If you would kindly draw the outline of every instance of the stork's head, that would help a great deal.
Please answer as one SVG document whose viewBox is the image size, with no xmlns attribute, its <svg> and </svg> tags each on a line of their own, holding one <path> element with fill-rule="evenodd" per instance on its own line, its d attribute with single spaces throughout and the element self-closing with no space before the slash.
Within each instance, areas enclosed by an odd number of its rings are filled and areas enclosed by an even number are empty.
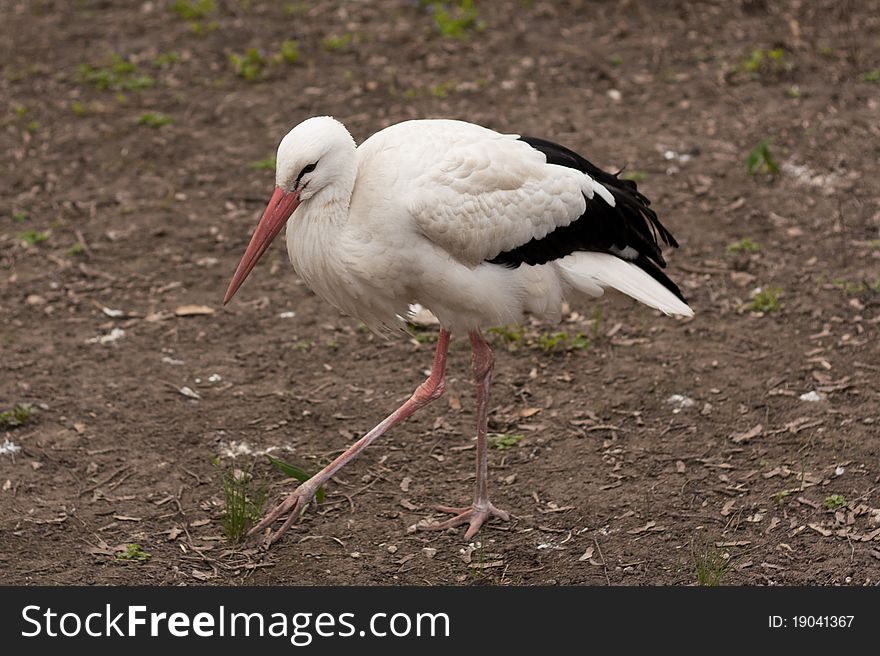
<svg viewBox="0 0 880 656">
<path fill-rule="evenodd" d="M 355 144 L 349 132 L 341 123 L 328 116 L 310 118 L 293 128 L 282 140 L 277 150 L 275 190 L 240 261 L 224 297 L 224 304 L 228 302 L 275 238 L 279 234 L 300 204 L 310 202 L 329 202 L 336 198 L 350 196 L 356 175 Z"/>
</svg>

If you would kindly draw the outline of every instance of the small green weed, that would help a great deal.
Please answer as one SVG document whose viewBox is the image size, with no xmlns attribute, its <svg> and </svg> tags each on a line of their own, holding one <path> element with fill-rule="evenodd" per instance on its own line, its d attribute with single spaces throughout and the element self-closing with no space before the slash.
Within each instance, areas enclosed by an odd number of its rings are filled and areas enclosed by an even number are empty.
<svg viewBox="0 0 880 656">
<path fill-rule="evenodd" d="M 259 521 L 267 494 L 262 490 L 252 490 L 253 480 L 252 474 L 230 467 L 223 473 L 223 482 L 225 509 L 222 521 L 222 527 L 227 538 L 233 543 L 239 542 L 253 525 Z"/>
<path fill-rule="evenodd" d="M 844 495 L 834 494 L 829 496 L 825 499 L 823 503 L 824 507 L 830 510 L 836 510 L 845 506 L 847 502 Z"/>
<path fill-rule="evenodd" d="M 503 326 L 490 327 L 487 331 L 490 335 L 495 335 L 500 337 L 509 350 L 515 350 L 523 339 L 523 331 L 521 327 L 516 325 L 507 325 Z"/>
<path fill-rule="evenodd" d="M 581 332 L 570 338 L 567 333 L 560 331 L 552 333 L 544 333 L 538 336 L 537 343 L 538 347 L 545 352 L 550 352 L 563 349 L 568 350 L 589 348 L 591 345 L 589 338 Z"/>
<path fill-rule="evenodd" d="M 130 543 L 125 545 L 125 551 L 116 554 L 116 559 L 121 560 L 139 562 L 145 562 L 151 558 L 151 554 L 142 550 L 142 545 L 135 543 Z"/>
<path fill-rule="evenodd" d="M 766 173 L 775 174 L 779 172 L 779 167 L 772 155 L 769 147 L 773 140 L 772 138 L 765 138 L 758 143 L 749 153 L 746 159 L 746 168 L 749 175 L 756 175 L 760 173 Z"/>
<path fill-rule="evenodd" d="M 281 60 L 289 64 L 295 64 L 300 60 L 299 43 L 295 40 L 286 40 L 282 42 L 279 54 Z"/>
<path fill-rule="evenodd" d="M 446 2 L 439 0 L 422 0 L 422 4 L 428 7 L 433 14 L 435 28 L 442 36 L 459 39 L 467 39 L 469 31 L 482 32 L 485 28 L 485 22 L 479 19 L 474 0 L 458 0 L 454 2 Z"/>
<path fill-rule="evenodd" d="M 77 79 L 80 83 L 91 84 L 100 90 L 138 91 L 151 87 L 155 84 L 155 80 L 147 75 L 139 75 L 135 64 L 126 60 L 120 54 L 112 53 L 108 62 L 104 67 L 95 67 L 88 64 L 82 64 L 77 69 Z"/>
<path fill-rule="evenodd" d="M 258 48 L 250 48 L 244 54 L 230 53 L 229 59 L 237 75 L 248 81 L 255 81 L 265 77 L 267 74 L 267 62 L 266 58 Z"/>
<path fill-rule="evenodd" d="M 492 447 L 501 450 L 507 450 L 513 447 L 523 440 L 524 436 L 520 434 L 488 433 L 487 438 L 488 444 Z"/>
<path fill-rule="evenodd" d="M 214 0 L 176 0 L 169 5 L 169 10 L 178 15 L 179 18 L 189 21 L 200 20 L 205 19 L 215 11 L 216 7 Z"/>
<path fill-rule="evenodd" d="M 137 120 L 137 125 L 144 125 L 155 128 L 159 128 L 173 123 L 173 119 L 171 117 L 157 113 L 146 113 L 139 116 Z"/>
<path fill-rule="evenodd" d="M 859 79 L 864 82 L 871 83 L 880 83 L 880 68 L 876 68 L 862 74 Z"/>
<path fill-rule="evenodd" d="M 18 223 L 22 223 L 27 221 L 29 217 L 27 213 L 23 211 L 17 211 L 12 214 L 12 218 L 14 222 Z"/>
<path fill-rule="evenodd" d="M 28 230 L 19 234 L 19 237 L 24 244 L 28 246 L 34 246 L 38 244 L 46 242 L 49 238 L 47 233 L 34 230 Z"/>
<path fill-rule="evenodd" d="M 778 311 L 781 306 L 779 299 L 782 292 L 781 288 L 772 286 L 768 286 L 760 290 L 753 298 L 747 307 L 751 311 L 768 313 Z"/>
<path fill-rule="evenodd" d="M 706 587 L 716 587 L 720 585 L 723 578 L 730 568 L 732 564 L 731 559 L 721 552 L 712 544 L 706 543 L 700 551 L 693 549 L 693 555 L 695 566 L 695 571 L 698 585 Z"/>
<path fill-rule="evenodd" d="M 73 101 L 70 106 L 72 112 L 77 116 L 82 117 L 86 116 L 89 112 L 87 105 L 79 101 Z"/>
<path fill-rule="evenodd" d="M 23 403 L 15 405 L 12 409 L 0 412 L 0 430 L 4 430 L 17 427 L 26 424 L 36 415 L 37 411 L 35 407 L 30 404 Z"/>
<path fill-rule="evenodd" d="M 341 51 L 348 50 L 353 41 L 353 35 L 349 33 L 346 33 L 341 35 L 329 35 L 322 40 L 322 44 L 325 49 L 329 51 Z"/>
<path fill-rule="evenodd" d="M 152 61 L 152 65 L 157 68 L 166 68 L 180 62 L 181 59 L 179 54 L 175 51 L 171 51 L 166 53 L 162 53 L 156 56 Z"/>
<path fill-rule="evenodd" d="M 83 255 L 86 251 L 85 250 L 85 246 L 80 242 L 75 242 L 71 247 L 67 249 L 66 254 L 72 257 Z"/>
<path fill-rule="evenodd" d="M 732 254 L 751 253 L 758 253 L 762 251 L 763 247 L 760 243 L 752 241 L 749 237 L 745 237 L 727 246 L 727 252 Z"/>
</svg>

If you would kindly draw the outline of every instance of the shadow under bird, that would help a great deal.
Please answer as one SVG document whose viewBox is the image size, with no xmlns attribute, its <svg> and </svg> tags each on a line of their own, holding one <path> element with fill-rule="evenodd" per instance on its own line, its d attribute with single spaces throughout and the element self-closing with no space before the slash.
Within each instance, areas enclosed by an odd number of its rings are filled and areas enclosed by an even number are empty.
<svg viewBox="0 0 880 656">
<path fill-rule="evenodd" d="M 265 251 L 286 225 L 287 249 L 295 271 L 320 298 L 379 332 L 400 329 L 412 303 L 423 305 L 439 319 L 440 329 L 430 374 L 406 402 L 314 476 L 297 487 L 250 531 L 259 533 L 284 516 L 284 522 L 268 539 L 275 542 L 311 502 L 319 488 L 377 438 L 444 393 L 448 347 L 453 334 L 467 334 L 472 348 L 472 368 L 476 386 L 476 482 L 473 503 L 465 507 L 437 507 L 454 517 L 425 528 L 444 529 L 467 523 L 467 540 L 491 517 L 508 520 L 510 515 L 492 504 L 488 490 L 487 435 L 489 392 L 494 358 L 480 328 L 521 322 L 526 312 L 548 320 L 560 320 L 562 302 L 601 296 L 606 288 L 615 289 L 668 315 L 693 316 L 678 287 L 667 277 L 661 245 L 678 246 L 634 183 L 602 170 L 573 151 L 547 140 L 500 133 L 474 124 L 452 120 L 411 120 L 386 127 L 357 146 L 345 126 L 331 117 L 313 117 L 295 126 L 277 148 L 276 187 L 227 289 L 224 304 L 232 298 Z"/>
</svg>

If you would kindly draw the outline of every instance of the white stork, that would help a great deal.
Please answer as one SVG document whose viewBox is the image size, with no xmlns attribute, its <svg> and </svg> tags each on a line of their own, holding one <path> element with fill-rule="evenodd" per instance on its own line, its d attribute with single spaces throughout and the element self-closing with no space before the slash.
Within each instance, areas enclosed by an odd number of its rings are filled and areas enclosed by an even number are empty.
<svg viewBox="0 0 880 656">
<path fill-rule="evenodd" d="M 634 183 L 603 171 L 573 151 L 546 140 L 499 133 L 477 125 L 453 120 L 410 120 L 379 131 L 357 147 L 346 127 L 331 117 L 313 117 L 294 127 L 278 147 L 275 190 L 227 289 L 224 304 L 231 299 L 276 236 L 287 225 L 287 248 L 294 270 L 325 301 L 382 333 L 400 327 L 412 304 L 420 304 L 435 314 L 441 325 L 430 375 L 404 404 L 274 508 L 251 532 L 261 531 L 286 514 L 286 520 L 268 541 L 275 542 L 313 499 L 320 486 L 382 434 L 443 394 L 448 347 L 453 333 L 468 334 L 472 348 L 472 366 L 477 388 L 476 479 L 474 503 L 464 508 L 438 507 L 455 516 L 430 528 L 444 529 L 468 523 L 467 540 L 492 516 L 507 520 L 509 515 L 492 504 L 488 494 L 487 443 L 488 397 L 494 358 L 480 328 L 520 322 L 526 312 L 551 320 L 560 320 L 562 300 L 601 296 L 606 288 L 616 289 L 669 315 L 693 316 L 678 287 L 662 272 L 661 244 L 678 246 Z"/>
</svg>

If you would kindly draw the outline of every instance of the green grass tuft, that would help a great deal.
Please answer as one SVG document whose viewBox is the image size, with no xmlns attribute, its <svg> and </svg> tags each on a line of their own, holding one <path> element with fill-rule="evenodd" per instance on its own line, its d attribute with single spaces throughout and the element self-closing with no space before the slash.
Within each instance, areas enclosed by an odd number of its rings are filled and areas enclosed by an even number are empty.
<svg viewBox="0 0 880 656">
<path fill-rule="evenodd" d="M 49 238 L 47 233 L 34 230 L 28 230 L 19 234 L 19 237 L 24 244 L 28 246 L 34 246 L 38 244 L 46 242 Z"/>
<path fill-rule="evenodd" d="M 267 58 L 256 48 L 250 48 L 244 54 L 230 53 L 229 59 L 237 75 L 248 81 L 256 81 L 263 78 L 267 75 Z"/>
<path fill-rule="evenodd" d="M 353 41 L 353 35 L 349 33 L 346 33 L 341 35 L 329 35 L 322 40 L 322 44 L 325 49 L 329 51 L 343 51 L 349 49 Z"/>
<path fill-rule="evenodd" d="M 731 559 L 717 549 L 714 545 L 707 544 L 698 552 L 694 549 L 693 554 L 697 584 L 704 587 L 716 587 L 720 586 L 722 579 L 731 567 L 732 563 Z"/>
<path fill-rule="evenodd" d="M 262 490 L 252 490 L 253 478 L 249 473 L 230 467 L 222 473 L 225 507 L 222 522 L 223 531 L 230 542 L 237 543 L 246 535 L 249 529 L 259 521 L 267 494 Z"/>
<path fill-rule="evenodd" d="M 762 244 L 752 241 L 749 237 L 745 237 L 727 246 L 727 252 L 732 254 L 749 253 L 760 253 L 763 249 Z"/>
<path fill-rule="evenodd" d="M 492 447 L 501 450 L 507 450 L 513 447 L 523 440 L 525 436 L 518 434 L 488 433 L 487 438 L 488 444 Z"/>
<path fill-rule="evenodd" d="M 17 427 L 28 423 L 36 415 L 37 411 L 35 407 L 30 404 L 22 403 L 15 406 L 11 409 L 6 411 L 0 412 L 0 429 L 4 430 Z"/>
<path fill-rule="evenodd" d="M 443 36 L 458 39 L 467 39 L 470 32 L 482 32 L 485 28 L 485 22 L 479 19 L 474 0 L 458 0 L 454 2 L 445 2 L 441 0 L 422 0 L 422 4 L 428 7 L 433 13 L 435 29 Z"/>
<path fill-rule="evenodd" d="M 128 543 L 126 547 L 125 551 L 116 554 L 116 559 L 121 560 L 139 562 L 145 562 L 151 558 L 151 554 L 142 550 L 142 545 L 135 543 Z"/>
<path fill-rule="evenodd" d="M 873 83 L 880 83 L 880 68 L 876 68 L 862 74 L 859 79 L 864 82 Z"/>
<path fill-rule="evenodd" d="M 778 311 L 781 306 L 779 298 L 783 290 L 779 287 L 769 286 L 760 290 L 753 298 L 747 307 L 752 311 L 768 313 Z"/>
<path fill-rule="evenodd" d="M 169 5 L 169 10 L 176 14 L 179 18 L 189 21 L 196 21 L 204 19 L 213 13 L 217 9 L 214 0 L 176 0 Z"/>
<path fill-rule="evenodd" d="M 829 496 L 825 499 L 823 503 L 824 507 L 830 510 L 836 510 L 845 506 L 847 502 L 844 495 L 834 494 Z"/>
<path fill-rule="evenodd" d="M 163 126 L 171 124 L 174 122 L 171 117 L 157 113 L 146 113 L 139 116 L 137 120 L 137 125 L 144 125 L 155 128 L 159 128 Z"/>
<path fill-rule="evenodd" d="M 775 174 L 779 172 L 779 167 L 771 153 L 769 147 L 773 140 L 772 138 L 765 138 L 758 143 L 749 153 L 746 159 L 746 168 L 749 175 L 756 175 L 760 173 L 768 173 Z"/>
<path fill-rule="evenodd" d="M 139 75 L 135 64 L 126 60 L 120 54 L 112 53 L 106 66 L 96 67 L 89 64 L 83 64 L 78 67 L 76 77 L 80 83 L 91 84 L 100 90 L 138 91 L 151 87 L 155 84 L 155 80 L 147 75 Z"/>
</svg>

